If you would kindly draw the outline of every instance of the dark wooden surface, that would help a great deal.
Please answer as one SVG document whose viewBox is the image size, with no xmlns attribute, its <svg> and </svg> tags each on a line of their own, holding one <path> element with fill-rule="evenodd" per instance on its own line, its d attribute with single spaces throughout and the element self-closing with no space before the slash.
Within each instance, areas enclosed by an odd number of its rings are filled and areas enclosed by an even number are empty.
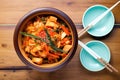
<svg viewBox="0 0 120 80">
<path fill-rule="evenodd" d="M 104 5 L 108 7 L 112 6 L 117 0 L 64 0 L 57 0 L 59 1 L 51 0 L 10 0 L 12 1 L 6 0 L 1 0 L 0 3 L 0 80 L 45 80 L 120 80 L 120 23 L 120 5 L 114 8 L 113 12 L 116 20 L 114 28 L 111 33 L 104 37 L 98 38 L 93 37 L 86 33 L 86 34 L 79 39 L 85 43 L 92 40 L 99 40 L 104 42 L 110 49 L 111 53 L 111 57 L 110 64 L 111 64 L 119 70 L 119 72 L 117 73 L 111 73 L 107 70 L 105 69 L 99 72 L 91 72 L 85 69 L 81 64 L 79 58 L 79 53 L 81 49 L 81 47 L 79 46 L 74 56 L 70 62 L 67 65 L 60 69 L 56 71 L 47 73 L 39 72 L 35 70 L 33 70 L 24 64 L 18 57 L 14 49 L 13 44 L 13 34 L 15 27 L 15 26 L 20 18 L 29 11 L 36 8 L 41 7 L 54 7 L 59 9 L 63 11 L 67 14 L 69 15 L 76 25 L 78 31 L 80 31 L 82 28 L 81 22 L 82 20 L 82 16 L 84 12 L 88 7 L 96 4 L 100 4 Z"/>
</svg>

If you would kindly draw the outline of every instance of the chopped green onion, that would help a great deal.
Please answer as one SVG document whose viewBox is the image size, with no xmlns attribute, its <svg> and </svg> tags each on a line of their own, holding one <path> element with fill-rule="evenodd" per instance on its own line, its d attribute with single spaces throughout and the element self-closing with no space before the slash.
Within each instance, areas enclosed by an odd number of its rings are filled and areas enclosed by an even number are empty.
<svg viewBox="0 0 120 80">
<path fill-rule="evenodd" d="M 47 36 L 48 41 L 49 39 L 49 43 L 46 42 L 46 41 L 39 37 L 29 33 L 24 32 L 20 32 L 22 35 L 31 37 L 32 38 L 37 39 L 48 44 L 50 47 L 51 45 L 51 48 L 55 51 L 66 52 L 61 49 L 56 47 L 52 40 L 51 39 L 51 38 L 47 30 L 45 29 L 46 34 Z"/>
<path fill-rule="evenodd" d="M 45 30 L 47 37 L 48 41 L 49 39 L 49 44 L 53 50 L 54 49 L 55 51 L 66 52 L 61 49 L 56 47 L 52 40 L 51 39 L 51 38 L 46 28 Z"/>
</svg>

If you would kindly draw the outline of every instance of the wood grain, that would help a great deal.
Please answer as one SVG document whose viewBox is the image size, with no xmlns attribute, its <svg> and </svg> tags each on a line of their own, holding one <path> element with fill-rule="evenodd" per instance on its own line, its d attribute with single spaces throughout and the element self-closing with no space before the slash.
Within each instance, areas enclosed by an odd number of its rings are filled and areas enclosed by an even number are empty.
<svg viewBox="0 0 120 80">
<path fill-rule="evenodd" d="M 87 70 L 82 66 L 80 61 L 79 59 L 79 55 L 81 48 L 82 47 L 78 46 L 77 50 L 74 56 L 70 62 L 62 68 L 56 71 L 47 73 L 39 72 L 35 70 L 33 70 L 24 64 L 18 57 L 14 49 L 13 42 L 13 35 L 15 27 L 15 26 L 21 17 L 33 9 L 43 7 L 53 7 L 61 10 L 67 14 L 73 21 L 76 25 L 78 31 L 80 31 L 82 29 L 82 25 L 78 25 L 81 24 L 82 24 L 82 17 L 85 10 L 89 7 L 93 5 L 98 4 L 104 5 L 108 7 L 111 7 L 114 3 L 118 1 L 119 0 L 56 0 L 58 1 L 54 0 L 0 0 L 0 80 L 46 80 L 120 80 L 120 14 L 120 5 L 119 5 L 112 10 L 115 17 L 116 22 L 114 23 L 118 24 L 114 26 L 114 28 L 111 33 L 104 37 L 99 38 L 93 37 L 91 36 L 87 33 L 80 38 L 79 39 L 85 43 L 92 40 L 99 40 L 104 42 L 110 49 L 111 53 L 111 57 L 110 64 L 111 64 L 119 70 L 119 72 L 117 73 L 111 73 L 105 69 L 99 72 L 91 72 Z M 6 25 L 1 25 L 1 24 L 5 24 Z"/>
<path fill-rule="evenodd" d="M 85 69 L 81 64 L 79 60 L 79 55 L 81 48 L 79 45 L 78 48 L 73 58 L 69 63 L 59 70 L 52 72 L 47 73 L 39 72 L 35 70 L 33 70 L 28 67 L 24 64 L 19 59 L 14 49 L 13 44 L 13 33 L 15 28 L 15 24 L 14 26 L 8 26 L 3 25 L 5 26 L 0 26 L 0 54 L 1 52 L 0 57 L 0 80 L 10 80 L 8 79 L 15 80 L 21 80 L 25 79 L 26 80 L 51 80 L 55 79 L 60 80 L 67 80 L 65 79 L 74 80 L 90 80 L 88 79 L 95 80 L 119 80 L 120 78 L 120 72 L 118 73 L 111 73 L 107 70 L 105 69 L 99 72 L 91 72 Z M 119 38 L 120 32 L 120 25 L 115 25 L 113 31 L 108 35 L 104 37 L 100 38 L 93 37 L 91 36 L 87 33 L 79 39 L 85 43 L 92 40 L 99 40 L 104 42 L 110 48 L 111 54 L 111 59 L 110 64 L 111 64 L 115 67 L 120 71 L 120 51 L 120 36 Z M 76 25 L 78 31 L 80 31 L 82 29 L 82 25 Z"/>
<path fill-rule="evenodd" d="M 118 1 L 116 0 L 56 0 L 58 1 L 54 0 L 16 0 L 18 1 L 14 0 L 1 0 L 0 3 L 0 23 L 3 24 L 7 24 L 12 23 L 16 24 L 23 15 L 25 15 L 25 14 L 33 9 L 43 7 L 53 7 L 61 10 L 70 16 L 72 20 L 76 23 L 82 23 L 82 16 L 85 10 L 89 7 L 93 5 L 98 4 L 104 5 L 108 7 L 110 7 L 116 2 Z M 116 20 L 116 23 L 120 23 L 120 15 L 119 17 L 120 11 L 120 5 L 118 5 L 118 6 L 114 8 L 113 12 Z"/>
</svg>

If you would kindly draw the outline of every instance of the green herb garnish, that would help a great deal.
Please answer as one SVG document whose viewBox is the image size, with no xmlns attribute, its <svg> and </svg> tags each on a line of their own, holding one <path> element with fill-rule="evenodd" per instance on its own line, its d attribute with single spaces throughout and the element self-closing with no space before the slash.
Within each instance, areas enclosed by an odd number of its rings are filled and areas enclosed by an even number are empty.
<svg viewBox="0 0 120 80">
<path fill-rule="evenodd" d="M 30 37 L 41 41 L 44 42 L 50 46 L 51 46 L 51 48 L 55 51 L 66 52 L 61 49 L 56 47 L 52 40 L 51 39 L 51 38 L 46 28 L 45 30 L 47 38 L 49 41 L 49 43 L 46 42 L 46 41 L 39 37 L 29 33 L 23 32 L 21 32 L 19 33 L 25 36 L 29 36 Z"/>
<path fill-rule="evenodd" d="M 24 32 L 20 32 L 22 35 L 31 37 L 32 38 L 37 39 L 43 42 L 48 43 L 46 41 L 39 37 L 29 33 Z"/>
<path fill-rule="evenodd" d="M 49 39 L 49 44 L 53 50 L 54 49 L 55 51 L 66 52 L 61 49 L 56 47 L 52 40 L 51 39 L 51 38 L 46 28 L 45 30 L 47 37 L 48 41 Z"/>
</svg>

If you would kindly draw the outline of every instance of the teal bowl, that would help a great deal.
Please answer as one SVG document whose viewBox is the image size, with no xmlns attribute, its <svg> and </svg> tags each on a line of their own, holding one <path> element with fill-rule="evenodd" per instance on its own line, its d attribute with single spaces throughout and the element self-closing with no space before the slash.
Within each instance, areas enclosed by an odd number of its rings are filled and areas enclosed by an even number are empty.
<svg viewBox="0 0 120 80">
<path fill-rule="evenodd" d="M 84 49 L 82 47 L 80 54 L 80 61 L 84 68 L 85 67 L 87 70 L 95 72 L 103 70 L 105 67 L 100 63 L 92 56 Z M 106 44 L 102 43 L 104 42 L 93 40 L 95 41 L 91 41 L 85 44 L 94 51 L 107 62 L 111 61 L 110 60 L 111 54 L 110 56 L 110 51 Z"/>
<path fill-rule="evenodd" d="M 88 30 L 88 33 L 93 36 L 97 37 L 101 37 L 106 35 L 111 32 L 114 26 L 115 21 L 113 13 L 110 11 L 106 16 L 91 28 Z M 108 8 L 102 5 L 96 5 L 89 7 L 85 12 L 83 15 L 82 22 L 84 28 L 92 21 L 97 17 L 99 16 L 107 10 Z"/>
</svg>

